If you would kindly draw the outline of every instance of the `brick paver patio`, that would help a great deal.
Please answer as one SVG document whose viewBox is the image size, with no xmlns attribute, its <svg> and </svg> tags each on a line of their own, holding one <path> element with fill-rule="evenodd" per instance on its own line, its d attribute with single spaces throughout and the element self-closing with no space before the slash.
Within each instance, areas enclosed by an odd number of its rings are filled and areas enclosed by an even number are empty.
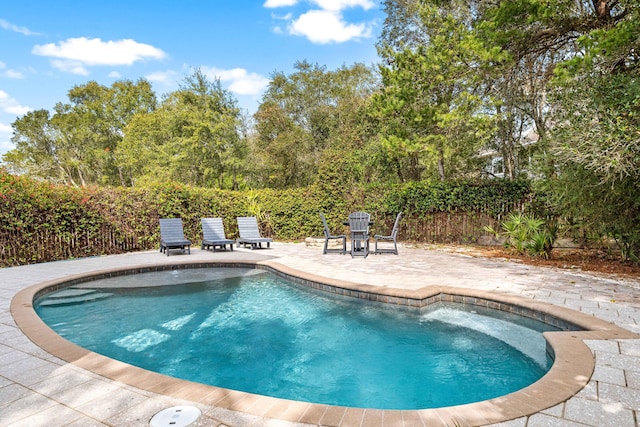
<svg viewBox="0 0 640 427">
<path fill-rule="evenodd" d="M 275 242 L 270 249 L 252 251 L 243 249 L 222 253 L 193 250 L 191 255 L 165 256 L 155 251 L 114 256 L 99 257 L 0 269 L 0 426 L 145 426 L 157 411 L 177 405 L 195 405 L 203 412 L 195 426 L 305 426 L 305 411 L 312 411 L 309 406 L 292 406 L 288 411 L 301 411 L 298 422 L 287 421 L 269 415 L 277 412 L 275 406 L 261 416 L 240 409 L 251 405 L 251 399 L 245 397 L 234 411 L 223 405 L 209 405 L 173 397 L 174 393 L 156 393 L 107 378 L 63 360 L 38 347 L 18 328 L 10 310 L 11 302 L 17 293 L 35 284 L 97 270 L 174 262 L 229 260 L 271 260 L 289 268 L 328 278 L 387 288 L 416 290 L 431 286 L 452 287 L 516 296 L 568 308 L 604 320 L 633 333 L 640 334 L 640 281 L 590 274 L 579 271 L 535 267 L 499 259 L 488 259 L 426 248 L 400 247 L 400 255 L 371 255 L 365 259 L 336 254 L 323 255 L 320 248 L 308 248 L 304 244 Z M 595 369 L 586 386 L 571 398 L 547 409 L 498 424 L 505 426 L 551 426 L 638 427 L 640 418 L 640 338 L 603 340 L 595 339 L 586 341 L 595 359 Z M 325 410 L 326 425 L 401 426 L 425 425 L 425 418 L 392 417 L 374 411 L 354 412 L 344 409 L 340 412 Z"/>
</svg>

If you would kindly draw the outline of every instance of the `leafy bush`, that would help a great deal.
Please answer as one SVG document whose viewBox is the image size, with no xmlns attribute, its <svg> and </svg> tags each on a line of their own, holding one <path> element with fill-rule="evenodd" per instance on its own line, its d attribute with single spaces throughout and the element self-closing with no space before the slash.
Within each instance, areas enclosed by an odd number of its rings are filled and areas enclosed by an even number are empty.
<svg viewBox="0 0 640 427">
<path fill-rule="evenodd" d="M 458 182 L 418 183 L 402 185 L 370 184 L 364 187 L 353 184 L 348 186 L 314 185 L 308 187 L 284 190 L 262 189 L 245 192 L 194 187 L 171 183 L 138 188 L 91 187 L 79 188 L 60 186 L 13 176 L 0 168 L 0 265 L 4 266 L 158 248 L 160 217 L 179 217 L 183 219 L 186 237 L 197 245 L 201 239 L 200 217 L 222 217 L 229 237 L 237 237 L 236 217 L 251 215 L 258 217 L 264 234 L 279 240 L 301 240 L 307 237 L 323 235 L 319 212 L 325 213 L 332 229 L 338 229 L 351 211 L 367 210 L 375 222 L 373 232 L 389 232 L 398 212 L 403 212 L 399 238 L 407 240 L 442 242 L 471 242 L 482 233 L 482 225 L 498 222 L 500 216 L 525 206 L 532 197 L 527 184 L 496 181 L 474 183 Z"/>
<path fill-rule="evenodd" d="M 620 249 L 621 255 L 623 261 L 631 261 L 637 264 L 640 263 L 640 231 L 636 230 L 624 230 L 620 227 L 612 226 L 608 226 L 606 229 L 606 234 L 613 238 Z"/>
<path fill-rule="evenodd" d="M 531 214 L 513 213 L 508 216 L 507 220 L 502 223 L 502 231 L 497 231 L 489 226 L 485 226 L 484 230 L 498 237 L 503 236 L 506 238 L 504 246 L 513 248 L 520 254 L 525 254 L 546 259 L 550 258 L 553 245 L 557 237 L 557 227 L 555 223 L 551 224 L 546 224 L 544 220 L 537 218 Z"/>
<path fill-rule="evenodd" d="M 478 182 L 457 181 L 453 182 L 439 181 L 435 183 L 428 182 L 408 183 L 389 192 L 386 196 L 386 203 L 391 211 L 403 211 L 421 216 L 436 212 L 469 211 L 487 212 L 497 216 L 521 208 L 531 197 L 531 187 L 528 181 L 487 180 Z"/>
</svg>

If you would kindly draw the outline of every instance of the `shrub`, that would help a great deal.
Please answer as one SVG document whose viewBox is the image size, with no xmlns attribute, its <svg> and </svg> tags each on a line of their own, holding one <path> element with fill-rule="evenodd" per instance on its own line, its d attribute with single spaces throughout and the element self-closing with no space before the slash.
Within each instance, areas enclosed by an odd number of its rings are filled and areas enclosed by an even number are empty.
<svg viewBox="0 0 640 427">
<path fill-rule="evenodd" d="M 491 181 L 475 183 L 461 182 L 414 183 L 401 185 L 375 183 L 364 186 L 352 185 L 342 188 L 320 185 L 284 190 L 262 189 L 245 192 L 193 187 L 172 183 L 139 188 L 94 187 L 78 188 L 55 185 L 14 176 L 0 168 L 0 266 L 50 261 L 83 256 L 102 255 L 158 248 L 160 217 L 182 217 L 186 236 L 197 245 L 201 239 L 200 217 L 222 217 L 229 237 L 237 237 L 236 216 L 257 216 L 265 234 L 279 240 L 298 240 L 323 234 L 319 212 L 323 212 L 335 229 L 351 211 L 367 210 L 375 222 L 373 232 L 388 233 L 398 212 L 403 212 L 399 238 L 404 240 L 443 242 L 471 242 L 482 233 L 482 225 L 497 222 L 501 216 L 525 206 L 532 197 L 528 185 L 522 182 Z"/>
<path fill-rule="evenodd" d="M 546 224 L 545 221 L 530 214 L 514 213 L 510 213 L 506 221 L 502 222 L 502 231 L 497 231 L 489 226 L 485 226 L 484 230 L 498 237 L 503 236 L 506 238 L 505 243 L 505 247 L 510 247 L 515 249 L 518 254 L 525 254 L 546 259 L 550 258 L 553 245 L 557 237 L 557 223 Z"/>
</svg>

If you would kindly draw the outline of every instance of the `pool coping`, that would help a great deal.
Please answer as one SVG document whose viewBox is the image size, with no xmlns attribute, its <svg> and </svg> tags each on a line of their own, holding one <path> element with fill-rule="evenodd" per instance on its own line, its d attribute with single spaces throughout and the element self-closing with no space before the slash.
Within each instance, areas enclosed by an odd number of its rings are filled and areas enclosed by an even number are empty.
<svg viewBox="0 0 640 427">
<path fill-rule="evenodd" d="M 640 336 L 602 320 L 573 310 L 515 296 L 492 292 L 442 286 L 428 286 L 415 290 L 410 290 L 368 285 L 323 277 L 297 270 L 271 260 L 264 261 L 246 260 L 203 262 L 191 262 L 187 260 L 170 260 L 153 266 L 145 265 L 99 270 L 40 283 L 21 290 L 11 300 L 11 312 L 19 328 L 38 346 L 61 359 L 100 375 L 147 391 L 204 404 L 264 417 L 311 424 L 334 425 L 351 425 L 350 420 L 384 419 L 386 423 L 395 419 L 410 426 L 412 420 L 427 425 L 480 425 L 502 422 L 533 414 L 566 401 L 580 391 L 588 382 L 594 370 L 595 363 L 592 353 L 582 340 L 595 340 L 640 338 Z M 511 312 L 516 307 L 554 319 L 560 319 L 585 330 L 544 333 L 549 349 L 555 356 L 555 362 L 547 374 L 531 385 L 511 394 L 480 402 L 441 408 L 414 410 L 385 410 L 343 407 L 294 401 L 236 391 L 178 379 L 142 369 L 92 352 L 76 345 L 59 336 L 46 325 L 33 310 L 34 299 L 48 288 L 69 286 L 88 277 L 108 277 L 114 275 L 183 268 L 204 268 L 216 266 L 262 268 L 296 280 L 315 289 L 376 301 L 412 306 L 415 302 L 452 301 L 475 304 L 482 302 L 489 306 Z"/>
</svg>

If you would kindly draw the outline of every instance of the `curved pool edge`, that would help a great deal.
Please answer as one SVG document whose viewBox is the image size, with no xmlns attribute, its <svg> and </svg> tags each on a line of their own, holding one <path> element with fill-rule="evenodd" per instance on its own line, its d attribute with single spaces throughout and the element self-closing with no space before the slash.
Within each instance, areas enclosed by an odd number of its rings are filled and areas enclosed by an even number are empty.
<svg viewBox="0 0 640 427">
<path fill-rule="evenodd" d="M 415 291 L 367 285 L 326 278 L 296 270 L 273 261 L 236 260 L 209 262 L 168 262 L 151 267 L 147 265 L 100 270 L 40 283 L 21 290 L 11 301 L 11 313 L 22 332 L 38 346 L 54 356 L 99 375 L 150 392 L 258 416 L 301 423 L 331 425 L 351 425 L 350 420 L 385 420 L 385 425 L 396 419 L 411 426 L 411 420 L 428 425 L 482 425 L 507 421 L 539 412 L 568 400 L 585 386 L 593 373 L 595 363 L 592 353 L 583 340 L 595 340 L 639 338 L 638 335 L 599 319 L 573 310 L 515 296 L 460 288 L 429 286 Z M 507 395 L 481 402 L 442 408 L 414 410 L 384 410 L 340 407 L 293 401 L 241 392 L 177 379 L 129 365 L 82 348 L 60 337 L 41 320 L 33 308 L 34 299 L 46 289 L 67 286 L 74 281 L 82 281 L 90 277 L 135 273 L 175 268 L 199 268 L 217 266 L 263 268 L 313 284 L 319 289 L 377 301 L 400 303 L 410 300 L 424 300 L 443 295 L 466 302 L 481 300 L 500 305 L 524 308 L 565 320 L 569 323 L 581 327 L 584 331 L 553 332 L 545 333 L 549 348 L 555 355 L 554 365 L 540 380 L 525 388 Z"/>
</svg>

